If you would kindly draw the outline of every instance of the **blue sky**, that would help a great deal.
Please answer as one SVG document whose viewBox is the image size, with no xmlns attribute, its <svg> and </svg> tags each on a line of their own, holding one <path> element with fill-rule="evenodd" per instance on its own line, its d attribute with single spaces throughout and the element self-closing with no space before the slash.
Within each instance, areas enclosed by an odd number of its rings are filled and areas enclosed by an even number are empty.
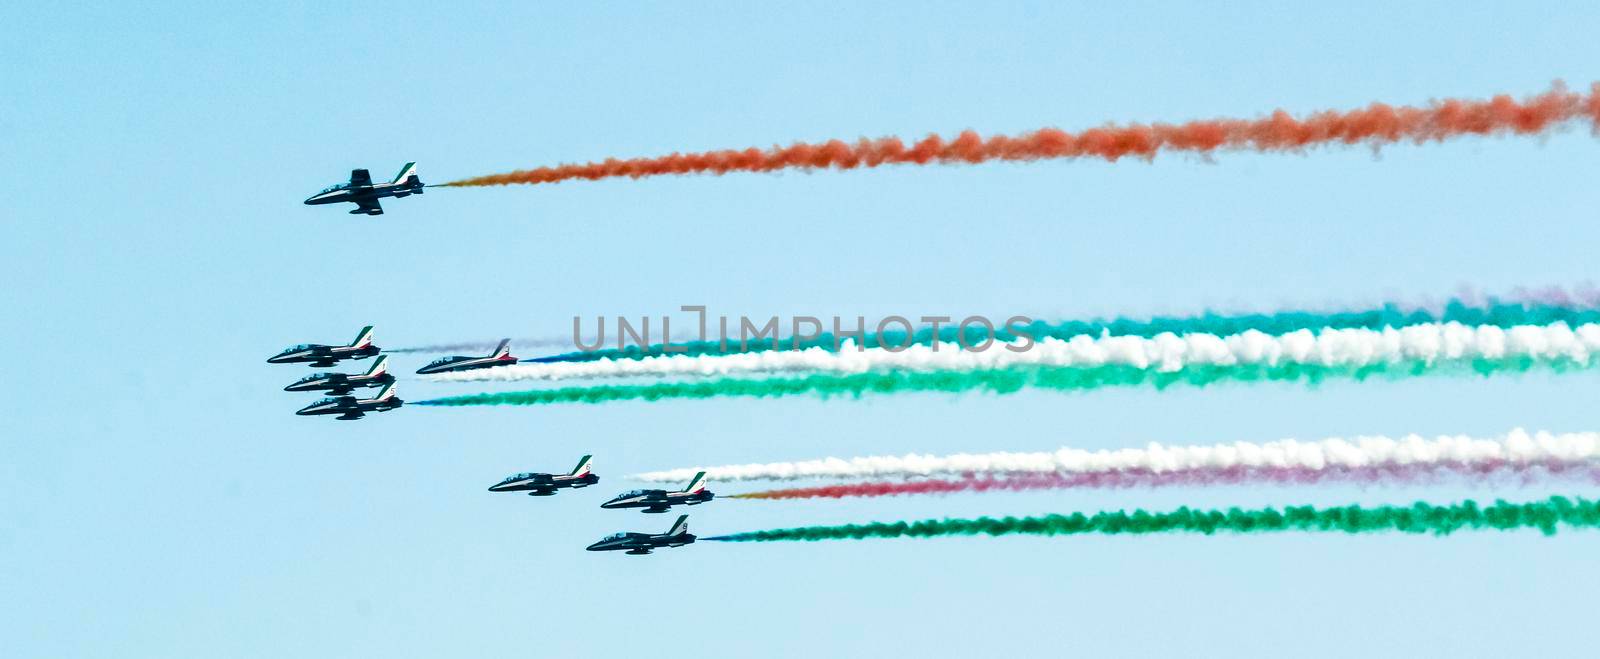
<svg viewBox="0 0 1600 659">
<path fill-rule="evenodd" d="M 1285 537 L 1019 538 L 691 547 L 639 559 L 580 550 L 613 530 L 663 530 L 671 519 L 597 509 L 626 472 L 697 464 L 887 453 L 1088 448 L 1377 433 L 1497 434 L 1513 427 L 1592 431 L 1596 375 L 1134 392 L 842 400 L 710 401 L 528 409 L 403 409 L 350 424 L 291 415 L 305 400 L 279 389 L 310 370 L 262 363 L 290 343 L 347 340 L 363 324 L 377 324 L 379 345 L 565 333 L 574 314 L 660 315 L 692 303 L 733 315 L 1031 314 L 1043 318 L 1325 304 L 1594 280 L 1596 140 L 1582 128 L 1538 139 L 1472 139 L 1437 145 L 1121 162 L 1068 162 L 676 178 L 430 192 L 369 219 L 299 201 L 362 166 L 381 176 L 414 159 L 429 182 L 557 162 L 820 139 L 1201 118 L 1543 90 L 1558 77 L 1581 89 L 1600 77 L 1595 8 L 1457 2 L 1284 9 L 1275 3 L 1097 5 L 960 3 L 784 6 L 666 2 L 596 8 L 535 3 L 156 4 L 11 6 L 1 24 L 0 301 L 11 376 L 0 381 L 0 639 L 11 657 L 619 655 L 643 651 L 772 656 L 965 653 L 1280 656 L 1587 655 L 1597 536 Z M 1541 497 L 1545 489 L 1266 488 L 1017 494 L 789 504 L 728 500 L 695 509 L 690 526 L 706 534 L 814 523 L 1175 505 L 1261 505 Z M 490 495 L 483 488 L 510 472 L 560 469 L 593 452 L 602 486 L 549 499 Z M 404 380 L 399 393 L 412 400 L 473 389 Z M 394 367 L 413 371 L 426 356 L 395 356 Z"/>
</svg>

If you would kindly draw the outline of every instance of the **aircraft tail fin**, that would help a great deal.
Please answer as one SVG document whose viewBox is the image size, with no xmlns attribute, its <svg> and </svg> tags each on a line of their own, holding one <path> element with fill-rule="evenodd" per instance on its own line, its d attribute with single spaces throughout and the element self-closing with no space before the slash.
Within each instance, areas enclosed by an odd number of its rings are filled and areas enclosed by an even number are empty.
<svg viewBox="0 0 1600 659">
<path fill-rule="evenodd" d="M 501 341 L 490 356 L 491 359 L 498 359 L 506 356 L 510 354 L 509 346 L 510 338 L 502 339 Z"/>
<path fill-rule="evenodd" d="M 575 476 L 583 476 L 589 474 L 592 468 L 591 460 L 592 455 L 583 455 L 577 465 L 572 471 L 570 475 Z"/>
<path fill-rule="evenodd" d="M 350 347 L 361 348 L 371 345 L 373 340 L 373 326 L 365 326 L 358 334 L 356 338 L 350 345 Z"/>
<path fill-rule="evenodd" d="M 675 536 L 688 533 L 689 529 L 687 523 L 688 515 L 680 515 L 676 521 L 668 531 L 666 535 L 671 536 Z"/>
<path fill-rule="evenodd" d="M 415 162 L 407 162 L 401 169 L 392 182 L 393 183 L 400 183 L 404 182 L 409 178 L 417 175 L 417 168 Z"/>
<path fill-rule="evenodd" d="M 707 485 L 706 472 L 700 471 L 694 476 L 683 491 L 689 493 L 697 493 L 705 490 Z"/>
<path fill-rule="evenodd" d="M 387 355 L 380 355 L 374 362 L 366 375 L 371 376 L 380 376 L 386 373 L 387 369 Z"/>
<path fill-rule="evenodd" d="M 374 400 L 382 401 L 392 399 L 395 395 L 395 383 L 386 384 L 375 397 Z"/>
</svg>

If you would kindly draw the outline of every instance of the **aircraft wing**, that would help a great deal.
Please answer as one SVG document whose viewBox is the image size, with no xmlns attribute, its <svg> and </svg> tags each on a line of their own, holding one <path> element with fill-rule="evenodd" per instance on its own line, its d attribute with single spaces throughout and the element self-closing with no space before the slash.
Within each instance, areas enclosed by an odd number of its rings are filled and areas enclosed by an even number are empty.
<svg viewBox="0 0 1600 659">
<path fill-rule="evenodd" d="M 375 215 L 384 213 L 379 203 L 376 199 L 364 199 L 355 202 L 358 207 L 358 211 L 371 215 Z"/>
<path fill-rule="evenodd" d="M 367 169 L 354 169 L 351 174 L 350 181 L 350 187 L 372 187 L 372 180 L 370 174 Z"/>
</svg>

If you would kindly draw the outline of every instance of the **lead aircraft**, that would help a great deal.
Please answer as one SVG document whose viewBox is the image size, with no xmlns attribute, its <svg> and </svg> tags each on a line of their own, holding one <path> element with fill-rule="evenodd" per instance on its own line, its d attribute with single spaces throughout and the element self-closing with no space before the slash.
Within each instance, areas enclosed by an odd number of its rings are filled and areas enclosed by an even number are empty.
<svg viewBox="0 0 1600 659">
<path fill-rule="evenodd" d="M 526 491 L 531 496 L 553 496 L 557 490 L 565 488 L 583 488 L 600 482 L 598 476 L 592 473 L 591 455 L 584 455 L 569 474 L 525 473 L 515 474 L 504 479 L 499 483 L 488 488 L 492 492 L 507 492 Z"/>
<path fill-rule="evenodd" d="M 425 187 L 417 173 L 416 162 L 405 164 L 392 182 L 374 184 L 367 169 L 353 169 L 349 181 L 331 186 L 305 200 L 305 205 L 319 205 L 346 202 L 355 203 L 357 208 L 348 212 L 352 214 L 382 215 L 383 211 L 378 200 L 385 197 L 403 198 L 412 194 L 423 194 Z"/>
</svg>

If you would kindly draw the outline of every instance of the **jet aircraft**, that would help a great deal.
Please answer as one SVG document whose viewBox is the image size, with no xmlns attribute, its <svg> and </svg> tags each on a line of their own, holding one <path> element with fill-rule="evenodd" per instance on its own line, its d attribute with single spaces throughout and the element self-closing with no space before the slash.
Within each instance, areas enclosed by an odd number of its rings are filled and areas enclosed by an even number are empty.
<svg viewBox="0 0 1600 659">
<path fill-rule="evenodd" d="M 685 489 L 680 491 L 669 491 L 658 489 L 635 490 L 624 493 L 602 504 L 602 508 L 613 509 L 642 508 L 644 513 L 667 513 L 671 506 L 679 504 L 696 505 L 712 500 L 715 495 L 706 489 L 705 471 L 696 474 Z"/>
<path fill-rule="evenodd" d="M 297 411 L 297 415 L 309 416 L 320 415 L 337 415 L 338 420 L 353 420 L 362 418 L 367 412 L 381 412 L 401 407 L 404 401 L 395 395 L 393 382 L 385 386 L 375 397 L 368 399 L 358 399 L 352 396 L 341 396 L 324 398 Z"/>
<path fill-rule="evenodd" d="M 509 354 L 509 339 L 503 339 L 494 351 L 484 357 L 452 356 L 438 359 L 417 370 L 416 374 L 432 374 L 472 370 L 517 364 L 519 360 Z"/>
<path fill-rule="evenodd" d="M 305 200 L 306 205 L 319 205 L 346 202 L 356 203 L 357 208 L 348 212 L 355 214 L 382 215 L 383 211 L 378 200 L 385 197 L 403 198 L 412 194 L 424 194 L 424 186 L 417 173 L 416 162 L 406 163 L 392 182 L 374 184 L 367 169 L 352 170 L 349 182 L 331 186 Z"/>
<path fill-rule="evenodd" d="M 360 332 L 354 341 L 347 346 L 334 346 L 318 344 L 302 344 L 291 347 L 268 359 L 267 363 L 307 363 L 313 367 L 332 367 L 336 362 L 346 359 L 363 359 L 379 354 L 380 348 L 372 344 L 373 334 L 373 326 L 366 326 Z"/>
<path fill-rule="evenodd" d="M 665 534 L 653 534 L 630 532 L 620 532 L 606 537 L 586 547 L 587 551 L 625 551 L 630 555 L 639 555 L 650 554 L 652 549 L 661 548 L 679 547 L 695 542 L 696 536 L 688 532 L 687 515 L 681 515 Z"/>
<path fill-rule="evenodd" d="M 294 392 L 323 391 L 330 396 L 343 396 L 351 394 L 354 389 L 379 387 L 395 382 L 395 377 L 386 370 L 387 355 L 380 355 L 367 372 L 363 374 L 351 374 L 324 372 L 311 374 L 285 387 L 285 391 Z"/>
<path fill-rule="evenodd" d="M 582 488 L 599 483 L 599 477 L 591 472 L 591 455 L 584 455 L 576 466 L 569 474 L 521 473 L 507 477 L 499 483 L 487 489 L 492 492 L 506 492 L 527 491 L 530 496 L 553 496 L 559 488 Z"/>
</svg>

